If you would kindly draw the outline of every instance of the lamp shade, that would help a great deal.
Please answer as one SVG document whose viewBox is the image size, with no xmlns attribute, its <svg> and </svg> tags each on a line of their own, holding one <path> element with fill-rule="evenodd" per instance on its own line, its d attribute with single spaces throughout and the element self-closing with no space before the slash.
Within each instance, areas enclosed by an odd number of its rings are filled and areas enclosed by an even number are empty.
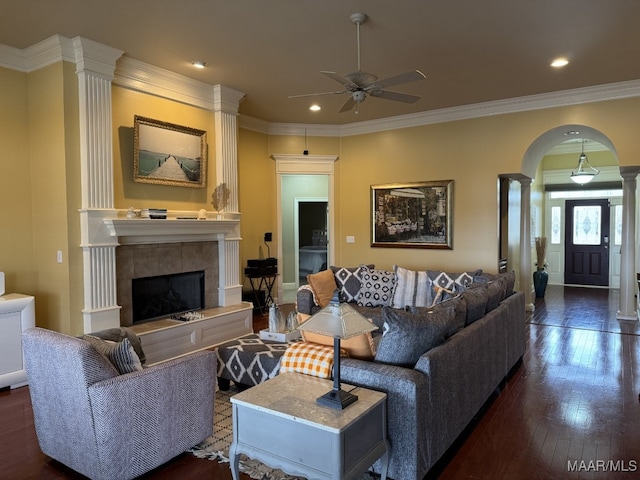
<svg viewBox="0 0 640 480">
<path fill-rule="evenodd" d="M 347 303 L 340 303 L 337 289 L 332 299 L 328 305 L 312 316 L 298 327 L 299 330 L 306 331 L 335 338 L 346 339 L 365 333 L 376 330 L 378 327 L 363 316 Z"/>
</svg>

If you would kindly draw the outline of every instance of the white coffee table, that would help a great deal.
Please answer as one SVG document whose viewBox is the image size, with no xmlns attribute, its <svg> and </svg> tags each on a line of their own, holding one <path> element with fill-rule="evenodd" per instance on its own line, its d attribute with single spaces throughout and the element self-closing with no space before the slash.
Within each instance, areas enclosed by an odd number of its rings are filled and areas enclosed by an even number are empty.
<svg viewBox="0 0 640 480">
<path fill-rule="evenodd" d="M 233 480 L 239 480 L 239 458 L 242 453 L 271 467 L 283 469 L 287 474 L 305 476 L 310 480 L 341 479 L 358 479 L 377 459 L 382 459 L 382 480 L 386 479 L 388 463 L 388 444 L 386 438 L 386 394 L 368 389 L 342 384 L 342 389 L 350 391 L 358 396 L 358 400 L 343 410 L 337 410 L 317 405 L 315 399 L 332 389 L 332 381 L 295 373 L 283 373 L 276 377 L 231 397 L 233 408 L 233 431 L 234 437 L 229 454 Z"/>
</svg>

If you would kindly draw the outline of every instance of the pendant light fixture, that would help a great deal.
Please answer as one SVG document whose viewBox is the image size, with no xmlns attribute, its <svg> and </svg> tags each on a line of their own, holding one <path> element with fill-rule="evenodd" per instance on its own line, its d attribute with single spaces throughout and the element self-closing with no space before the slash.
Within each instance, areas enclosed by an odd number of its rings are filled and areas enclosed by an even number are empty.
<svg viewBox="0 0 640 480">
<path fill-rule="evenodd" d="M 577 166 L 571 173 L 571 180 L 576 183 L 582 185 L 590 182 L 599 172 L 599 170 L 592 167 L 588 160 L 587 156 L 584 152 L 584 138 L 582 141 L 582 149 L 579 158 Z"/>
</svg>

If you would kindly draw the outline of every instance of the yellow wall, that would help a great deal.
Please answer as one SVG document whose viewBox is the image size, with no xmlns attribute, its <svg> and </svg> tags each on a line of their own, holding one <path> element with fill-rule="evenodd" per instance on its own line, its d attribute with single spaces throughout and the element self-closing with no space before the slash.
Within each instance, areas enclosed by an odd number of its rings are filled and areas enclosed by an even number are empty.
<svg viewBox="0 0 640 480">
<path fill-rule="evenodd" d="M 33 295 L 37 290 L 37 268 L 32 256 L 33 247 L 31 164 L 29 154 L 28 94 L 27 83 L 27 74 L 8 69 L 0 68 L 0 143 L 0 219 L 0 270 L 5 272 L 7 293 L 14 292 Z"/>
<path fill-rule="evenodd" d="M 210 196 L 216 186 L 214 119 L 213 113 L 205 110 L 116 86 L 112 90 L 113 110 L 114 202 L 114 207 L 120 209 L 137 208 L 165 208 L 171 210 L 198 210 L 202 209 L 213 210 Z M 133 181 L 133 137 L 134 115 L 146 117 L 161 121 L 207 131 L 208 155 L 207 184 L 206 188 L 195 188 L 139 183 Z"/>
<path fill-rule="evenodd" d="M 67 160 L 74 167 L 73 152 L 66 151 L 65 134 L 66 129 L 77 130 L 77 117 L 65 117 L 65 73 L 66 67 L 62 61 L 28 74 L 28 106 L 30 141 L 31 179 L 33 202 L 33 260 L 37 268 L 36 323 L 44 327 L 66 332 L 71 331 L 69 256 L 72 250 L 76 259 L 79 252 L 79 235 L 73 242 L 68 230 L 72 222 L 79 222 L 77 210 L 81 204 L 73 202 L 78 185 L 67 185 Z M 79 175 L 69 171 L 71 180 L 76 183 Z M 74 311 L 74 323 L 81 319 L 80 312 Z M 62 263 L 57 262 L 57 250 L 62 252 Z M 75 205 L 75 214 L 69 218 L 69 212 Z M 78 136 L 75 132 L 75 143 L 77 143 Z"/>
<path fill-rule="evenodd" d="M 565 169 L 575 169 L 577 165 L 580 152 L 578 150 L 577 153 L 567 154 L 546 155 L 543 159 L 541 163 L 543 170 Z M 587 152 L 588 159 L 592 166 L 599 168 L 605 166 L 617 166 L 618 164 L 613 153 L 607 150 L 605 151 Z M 579 150 L 579 145 L 575 148 Z"/>
<path fill-rule="evenodd" d="M 270 245 L 272 257 L 276 255 L 277 233 L 275 202 L 276 194 L 275 169 L 275 162 L 269 158 L 268 135 L 240 128 L 239 133 L 238 158 L 239 196 L 239 209 L 242 214 L 241 219 L 240 265 L 241 269 L 246 265 L 246 259 L 267 258 L 267 251 L 263 241 L 265 232 L 273 232 L 273 241 Z"/>
</svg>

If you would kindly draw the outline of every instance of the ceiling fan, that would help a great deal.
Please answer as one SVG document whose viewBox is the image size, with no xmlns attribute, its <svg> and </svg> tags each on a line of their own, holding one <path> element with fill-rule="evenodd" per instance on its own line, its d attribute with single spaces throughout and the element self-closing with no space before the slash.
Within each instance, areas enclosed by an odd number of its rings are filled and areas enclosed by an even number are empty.
<svg viewBox="0 0 640 480">
<path fill-rule="evenodd" d="M 367 15 L 363 13 L 355 13 L 350 16 L 351 21 L 357 26 L 357 71 L 343 76 L 331 71 L 321 71 L 321 73 L 336 81 L 344 86 L 344 90 L 288 96 L 288 98 L 296 98 L 321 95 L 346 94 L 350 96 L 339 111 L 341 113 L 351 110 L 355 107 L 358 114 L 357 105 L 365 100 L 368 95 L 379 98 L 407 103 L 413 103 L 421 98 L 418 96 L 387 90 L 388 87 L 425 79 L 426 77 L 423 73 L 417 70 L 380 80 L 375 75 L 361 71 L 360 64 L 360 27 L 367 19 Z"/>
</svg>

